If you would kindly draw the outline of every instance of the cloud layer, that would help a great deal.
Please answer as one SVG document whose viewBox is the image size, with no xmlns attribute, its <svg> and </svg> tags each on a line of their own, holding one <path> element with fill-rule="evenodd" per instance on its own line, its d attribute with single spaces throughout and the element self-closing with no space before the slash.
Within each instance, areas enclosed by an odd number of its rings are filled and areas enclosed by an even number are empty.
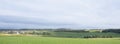
<svg viewBox="0 0 120 44">
<path fill-rule="evenodd" d="M 0 0 L 0 28 L 120 28 L 120 14 L 119 16 L 120 12 L 120 1 L 118 0 L 18 0 L 20 1 L 16 0 Z"/>
</svg>

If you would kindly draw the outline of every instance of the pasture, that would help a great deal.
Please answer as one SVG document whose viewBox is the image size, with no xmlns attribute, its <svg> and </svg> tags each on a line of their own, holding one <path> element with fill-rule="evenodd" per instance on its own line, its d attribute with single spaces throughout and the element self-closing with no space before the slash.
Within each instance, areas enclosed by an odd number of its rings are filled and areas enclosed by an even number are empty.
<svg viewBox="0 0 120 44">
<path fill-rule="evenodd" d="M 51 37 L 47 37 L 33 36 L 0 36 L 0 44 L 120 44 L 120 38 L 91 38 L 87 39 L 83 38 L 63 38 Z"/>
</svg>

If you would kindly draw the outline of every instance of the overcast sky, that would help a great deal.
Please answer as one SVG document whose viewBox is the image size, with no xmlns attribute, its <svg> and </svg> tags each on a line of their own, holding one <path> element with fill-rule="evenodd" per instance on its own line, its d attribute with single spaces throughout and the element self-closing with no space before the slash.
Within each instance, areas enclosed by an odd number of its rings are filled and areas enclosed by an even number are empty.
<svg viewBox="0 0 120 44">
<path fill-rule="evenodd" d="M 120 0 L 0 0 L 0 28 L 120 28 Z"/>
</svg>

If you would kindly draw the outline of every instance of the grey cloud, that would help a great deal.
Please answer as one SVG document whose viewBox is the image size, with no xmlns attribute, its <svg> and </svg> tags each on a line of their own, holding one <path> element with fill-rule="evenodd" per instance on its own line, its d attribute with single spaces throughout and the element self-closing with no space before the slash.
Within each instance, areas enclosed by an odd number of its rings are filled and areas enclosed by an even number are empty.
<svg viewBox="0 0 120 44">
<path fill-rule="evenodd" d="M 0 20 L 1 22 L 10 23 L 31 24 L 33 25 L 42 24 L 41 26 L 48 25 L 50 25 L 45 27 L 49 27 L 51 26 L 62 27 L 70 27 L 87 28 L 91 28 L 89 27 L 94 28 L 118 28 L 120 24 L 119 22 L 120 16 L 119 18 L 120 11 L 119 13 L 120 9 L 119 5 L 120 3 L 119 3 L 120 1 L 118 0 L 56 0 L 58 1 L 54 0 L 43 0 L 45 1 L 41 0 L 18 0 L 20 1 L 12 0 L 3 0 L 5 1 L 1 1 L 0 6 L 1 6 L 0 9 Z"/>
</svg>

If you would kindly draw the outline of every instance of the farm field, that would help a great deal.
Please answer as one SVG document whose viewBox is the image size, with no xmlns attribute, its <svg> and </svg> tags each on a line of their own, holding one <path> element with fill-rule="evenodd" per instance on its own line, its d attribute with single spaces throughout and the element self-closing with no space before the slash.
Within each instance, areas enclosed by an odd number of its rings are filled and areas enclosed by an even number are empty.
<svg viewBox="0 0 120 44">
<path fill-rule="evenodd" d="M 0 44 L 120 44 L 120 38 L 92 38 L 88 39 L 82 38 L 61 38 L 51 37 L 47 37 L 33 36 L 0 36 Z"/>
<path fill-rule="evenodd" d="M 53 36 L 58 37 L 64 37 L 69 38 L 67 37 L 72 38 L 83 38 L 85 36 L 95 35 L 98 36 L 111 36 L 115 38 L 118 37 L 120 37 L 120 34 L 116 33 L 79 33 L 67 32 L 55 32 Z"/>
</svg>

